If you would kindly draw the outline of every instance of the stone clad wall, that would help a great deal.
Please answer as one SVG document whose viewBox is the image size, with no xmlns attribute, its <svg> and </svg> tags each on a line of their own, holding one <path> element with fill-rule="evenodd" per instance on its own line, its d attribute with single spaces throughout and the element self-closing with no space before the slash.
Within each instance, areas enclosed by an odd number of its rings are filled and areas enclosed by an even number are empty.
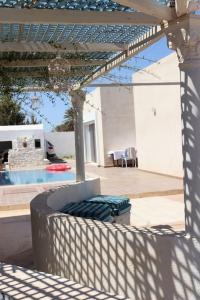
<svg viewBox="0 0 200 300">
<path fill-rule="evenodd" d="M 36 167 L 44 165 L 44 153 L 43 149 L 36 149 L 35 146 L 35 142 L 34 138 L 30 137 L 26 138 L 22 138 L 20 137 L 13 141 L 13 149 L 9 150 L 8 157 L 9 168 L 12 169 L 27 168 L 32 167 Z"/>
</svg>

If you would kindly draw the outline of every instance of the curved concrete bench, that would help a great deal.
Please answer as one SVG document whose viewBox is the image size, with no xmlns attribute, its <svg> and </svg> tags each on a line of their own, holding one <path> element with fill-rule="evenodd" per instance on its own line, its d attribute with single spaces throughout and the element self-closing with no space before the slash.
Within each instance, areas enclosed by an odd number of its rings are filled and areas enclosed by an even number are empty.
<svg viewBox="0 0 200 300">
<path fill-rule="evenodd" d="M 31 206 L 32 229 L 34 253 L 36 268 L 41 271 L 61 276 L 91 287 L 135 300 L 195 300 L 200 299 L 200 245 L 197 239 L 185 236 L 184 233 L 176 233 L 171 230 L 166 231 L 145 229 L 140 231 L 134 227 L 116 224 L 104 223 L 71 216 L 60 213 L 59 209 L 69 202 L 82 200 L 100 193 L 99 179 L 95 179 L 61 188 L 38 196 L 32 201 Z"/>
</svg>

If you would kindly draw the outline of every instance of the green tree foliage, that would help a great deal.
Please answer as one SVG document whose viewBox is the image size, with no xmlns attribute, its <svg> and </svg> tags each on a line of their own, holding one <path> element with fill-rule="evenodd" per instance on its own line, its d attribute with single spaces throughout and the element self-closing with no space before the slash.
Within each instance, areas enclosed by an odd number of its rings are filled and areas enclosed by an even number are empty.
<svg viewBox="0 0 200 300">
<path fill-rule="evenodd" d="M 21 106 L 16 99 L 19 94 L 21 90 L 21 84 L 15 85 L 11 77 L 8 77 L 4 72 L 2 69 L 0 72 L 0 124 L 1 126 L 8 125 L 18 125 L 25 124 L 25 116 L 23 112 L 21 110 Z"/>
<path fill-rule="evenodd" d="M 26 125 L 36 124 L 40 124 L 42 122 L 38 120 L 35 115 L 32 114 L 26 121 Z"/>
<path fill-rule="evenodd" d="M 11 98 L 11 95 L 5 95 L 0 97 L 0 124 L 1 126 L 8 125 L 20 125 L 25 124 L 25 116 L 21 110 L 21 105 Z"/>
<path fill-rule="evenodd" d="M 74 131 L 74 119 L 75 115 L 73 107 L 69 107 L 65 112 L 64 116 L 64 120 L 62 124 L 58 125 L 55 129 L 60 132 L 65 131 Z"/>
</svg>

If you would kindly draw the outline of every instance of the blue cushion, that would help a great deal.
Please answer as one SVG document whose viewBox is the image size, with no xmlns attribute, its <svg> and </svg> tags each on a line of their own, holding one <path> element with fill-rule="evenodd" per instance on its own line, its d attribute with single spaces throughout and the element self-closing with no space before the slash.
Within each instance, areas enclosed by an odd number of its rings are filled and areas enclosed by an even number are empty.
<svg viewBox="0 0 200 300">
<path fill-rule="evenodd" d="M 71 202 L 64 206 L 64 208 L 60 211 L 66 214 L 70 214 L 70 215 L 84 218 L 88 218 L 101 221 L 112 221 L 112 215 L 111 217 L 112 212 L 111 208 L 106 204 L 97 203 L 81 202 L 75 203 Z"/>
<path fill-rule="evenodd" d="M 103 195 L 98 195 L 98 196 L 93 197 L 86 200 L 84 202 L 88 203 L 105 204 L 109 205 L 112 210 L 112 215 L 119 215 L 126 212 L 130 210 L 131 206 L 130 202 L 129 204 L 130 199 L 128 197 L 124 196 Z"/>
</svg>

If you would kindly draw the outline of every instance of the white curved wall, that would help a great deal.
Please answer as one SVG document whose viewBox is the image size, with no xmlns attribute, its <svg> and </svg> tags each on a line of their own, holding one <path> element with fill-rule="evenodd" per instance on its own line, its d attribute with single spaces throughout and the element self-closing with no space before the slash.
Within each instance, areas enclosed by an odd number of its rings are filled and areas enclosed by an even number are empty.
<svg viewBox="0 0 200 300">
<path fill-rule="evenodd" d="M 88 179 L 87 181 L 78 183 L 72 183 L 67 186 L 65 186 L 62 188 L 57 189 L 54 193 L 50 194 L 47 200 L 47 205 L 51 208 L 55 210 L 60 210 L 65 205 L 70 202 L 77 202 L 85 200 L 93 196 L 99 195 L 101 193 L 100 190 L 100 180 L 101 179 L 98 178 L 94 179 Z"/>
<path fill-rule="evenodd" d="M 75 201 L 82 200 L 85 195 L 99 193 L 98 180 L 95 180 L 48 193 L 44 193 L 36 197 L 31 204 L 32 231 L 35 263 L 37 269 L 48 273 L 62 276 L 90 287 L 109 292 L 134 300 L 195 300 L 200 299 L 200 291 L 199 287 L 200 277 L 200 244 L 198 239 L 185 236 L 184 232 L 179 234 L 172 231 L 147 229 L 141 230 L 128 226 L 99 222 L 62 214 L 55 210 L 68 201 Z"/>
</svg>

